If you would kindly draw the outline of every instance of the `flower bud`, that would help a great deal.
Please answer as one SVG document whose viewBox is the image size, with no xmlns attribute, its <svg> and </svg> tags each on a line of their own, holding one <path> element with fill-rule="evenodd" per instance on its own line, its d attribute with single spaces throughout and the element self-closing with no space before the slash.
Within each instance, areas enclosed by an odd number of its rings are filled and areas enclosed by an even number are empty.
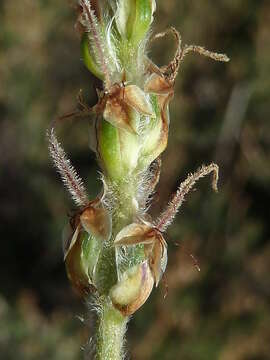
<svg viewBox="0 0 270 360">
<path fill-rule="evenodd" d="M 156 8 L 155 0 L 120 0 L 118 4 L 118 9 L 116 15 L 116 21 L 118 30 L 123 38 L 125 38 L 135 45 L 139 43 L 145 36 L 148 31 L 153 20 L 153 14 Z"/>
<path fill-rule="evenodd" d="M 112 302 L 117 309 L 121 311 L 124 316 L 128 316 L 131 315 L 143 305 L 148 298 L 153 288 L 154 280 L 147 262 L 144 262 L 141 264 L 133 267 L 124 272 L 122 278 L 110 291 L 110 295 Z"/>
<path fill-rule="evenodd" d="M 101 166 L 106 174 L 112 179 L 117 181 L 123 179 L 123 177 L 129 175 L 137 166 L 140 148 L 139 139 L 137 135 L 116 127 L 104 120 L 100 120 L 97 125 L 97 152 Z"/>
</svg>

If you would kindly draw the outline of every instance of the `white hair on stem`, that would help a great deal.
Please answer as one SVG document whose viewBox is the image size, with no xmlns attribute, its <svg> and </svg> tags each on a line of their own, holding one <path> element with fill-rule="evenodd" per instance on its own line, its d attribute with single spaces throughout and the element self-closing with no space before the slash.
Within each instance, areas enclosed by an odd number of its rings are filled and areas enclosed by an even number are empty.
<svg viewBox="0 0 270 360">
<path fill-rule="evenodd" d="M 51 128 L 47 133 L 49 144 L 49 152 L 54 164 L 58 171 L 65 186 L 71 195 L 72 198 L 77 206 L 82 207 L 86 206 L 89 202 L 87 193 L 82 181 L 82 180 L 77 173 L 75 169 L 72 165 L 60 143 L 58 141 L 53 128 Z"/>
<path fill-rule="evenodd" d="M 197 170 L 194 174 L 190 174 L 185 181 L 181 183 L 177 191 L 173 196 L 167 207 L 161 214 L 155 222 L 155 226 L 159 231 L 164 232 L 172 222 L 182 204 L 185 199 L 185 197 L 191 190 L 198 180 L 208 175 L 213 172 L 213 176 L 212 185 L 213 190 L 217 192 L 218 191 L 217 186 L 219 169 L 217 164 L 213 163 L 207 166 L 204 165 Z"/>
</svg>

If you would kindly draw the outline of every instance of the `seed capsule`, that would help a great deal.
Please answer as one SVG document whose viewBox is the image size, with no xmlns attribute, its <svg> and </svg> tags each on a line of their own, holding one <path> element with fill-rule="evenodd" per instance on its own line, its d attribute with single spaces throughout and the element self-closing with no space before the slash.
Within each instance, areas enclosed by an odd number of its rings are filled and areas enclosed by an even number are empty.
<svg viewBox="0 0 270 360">
<path fill-rule="evenodd" d="M 96 286 L 96 267 L 103 245 L 101 238 L 98 238 L 87 232 L 80 223 L 79 223 L 72 235 L 66 240 L 64 240 L 64 258 L 68 277 L 76 291 L 83 297 L 88 295 Z"/>
<path fill-rule="evenodd" d="M 69 250 L 65 256 L 65 261 L 66 269 L 68 277 L 72 284 L 74 289 L 82 296 L 88 292 L 88 287 L 91 282 L 88 277 L 88 274 L 84 272 L 81 262 L 81 247 L 82 243 L 81 241 L 81 237 L 78 237 L 79 231 L 79 226 L 75 232 L 73 238 L 74 239 Z"/>
<path fill-rule="evenodd" d="M 141 307 L 145 302 L 148 298 L 151 292 L 153 287 L 154 281 L 151 271 L 147 262 L 147 261 L 139 265 L 135 266 L 128 270 L 124 273 L 121 280 L 111 289 L 110 294 L 111 299 L 114 305 L 117 309 L 121 311 L 124 316 L 128 316 L 131 315 Z"/>
<path fill-rule="evenodd" d="M 85 296 L 89 294 L 95 286 L 95 271 L 101 250 L 105 242 L 110 239 L 112 230 L 111 216 L 102 204 L 102 196 L 90 202 L 88 206 L 73 217 L 69 225 L 69 230 L 65 232 L 63 240 L 64 259 L 65 261 L 67 274 L 73 286 L 81 296 Z"/>
</svg>

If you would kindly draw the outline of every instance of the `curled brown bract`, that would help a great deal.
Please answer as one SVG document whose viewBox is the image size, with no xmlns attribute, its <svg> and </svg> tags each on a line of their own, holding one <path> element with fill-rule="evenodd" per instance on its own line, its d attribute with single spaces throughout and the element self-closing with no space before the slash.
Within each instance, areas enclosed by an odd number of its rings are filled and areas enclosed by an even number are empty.
<svg viewBox="0 0 270 360">
<path fill-rule="evenodd" d="M 101 113 L 103 110 L 103 116 L 105 120 L 109 122 L 116 127 L 126 130 L 132 133 L 136 133 L 137 130 L 132 122 L 132 110 L 142 115 L 147 116 L 152 116 L 153 112 L 150 104 L 147 99 L 146 95 L 138 86 L 134 85 L 126 85 L 123 83 L 120 84 L 116 83 L 109 90 L 105 92 L 104 96 L 100 100 L 100 104 L 97 108 Z"/>
</svg>

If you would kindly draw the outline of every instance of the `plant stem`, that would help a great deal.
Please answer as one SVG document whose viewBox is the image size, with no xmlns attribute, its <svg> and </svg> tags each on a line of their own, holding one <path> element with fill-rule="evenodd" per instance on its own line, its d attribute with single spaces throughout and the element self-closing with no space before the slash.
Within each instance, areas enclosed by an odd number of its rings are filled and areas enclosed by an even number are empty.
<svg viewBox="0 0 270 360">
<path fill-rule="evenodd" d="M 108 298 L 104 298 L 104 300 L 98 313 L 98 328 L 96 348 L 96 360 L 122 360 L 124 356 L 123 343 L 124 345 L 124 337 L 126 330 L 126 326 L 128 318 L 123 316 L 119 311 L 115 309 Z"/>
<path fill-rule="evenodd" d="M 117 282 L 117 266 L 115 262 L 115 248 L 113 244 L 113 240 L 118 232 L 125 226 L 132 222 L 134 214 L 133 205 L 132 201 L 136 194 L 135 186 L 137 178 L 133 177 L 133 181 L 121 181 L 115 185 L 111 186 L 114 194 L 113 232 L 112 240 L 104 247 L 97 268 L 97 281 L 99 289 L 103 294 L 98 300 L 99 311 L 97 313 L 98 318 L 97 322 L 96 353 L 96 360 L 122 360 L 124 357 L 124 349 L 123 351 L 124 339 L 128 318 L 114 307 L 108 295 L 110 290 Z M 134 255 L 134 262 L 140 254 L 137 254 L 138 250 L 133 249 Z M 110 179 L 106 182 L 111 185 Z"/>
</svg>

